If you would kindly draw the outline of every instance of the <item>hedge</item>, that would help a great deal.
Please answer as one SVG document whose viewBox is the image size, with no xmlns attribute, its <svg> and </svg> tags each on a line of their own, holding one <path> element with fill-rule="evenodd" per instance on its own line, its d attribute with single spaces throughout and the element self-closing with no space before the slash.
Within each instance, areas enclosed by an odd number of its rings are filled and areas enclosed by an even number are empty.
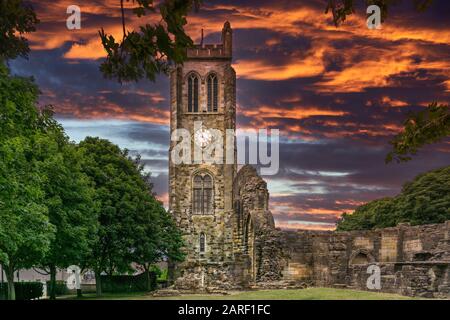
<svg viewBox="0 0 450 320">
<path fill-rule="evenodd" d="M 7 298 L 7 284 L 5 283 L 0 282 L 0 300 L 6 300 Z"/>
<path fill-rule="evenodd" d="M 106 293 L 114 293 L 137 292 L 142 292 L 147 291 L 147 275 L 145 272 L 138 275 L 115 275 L 111 276 L 107 275 L 102 275 L 101 278 L 102 291 Z M 156 275 L 154 272 L 150 272 L 151 290 L 155 290 L 156 286 Z"/>
<path fill-rule="evenodd" d="M 69 294 L 69 291 L 65 281 L 57 280 L 59 281 L 56 281 L 55 291 L 55 295 L 58 296 L 66 295 Z M 47 295 L 50 296 L 51 290 L 51 281 L 47 281 Z"/>
<path fill-rule="evenodd" d="M 42 297 L 43 293 L 43 284 L 40 282 L 14 282 L 16 300 L 27 300 L 36 299 Z M 7 298 L 8 287 L 7 283 L 0 283 L 0 300 L 6 300 Z"/>
</svg>

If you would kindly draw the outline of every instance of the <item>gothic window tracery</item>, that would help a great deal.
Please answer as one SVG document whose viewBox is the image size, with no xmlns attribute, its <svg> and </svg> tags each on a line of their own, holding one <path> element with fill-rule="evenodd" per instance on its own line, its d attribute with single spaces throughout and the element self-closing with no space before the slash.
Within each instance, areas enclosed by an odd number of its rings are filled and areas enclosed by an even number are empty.
<svg viewBox="0 0 450 320">
<path fill-rule="evenodd" d="M 188 76 L 188 112 L 198 112 L 199 110 L 199 80 L 196 74 L 192 73 Z"/>
<path fill-rule="evenodd" d="M 213 182 L 212 177 L 208 174 L 198 174 L 194 176 L 193 183 L 193 214 L 213 214 Z"/>
<path fill-rule="evenodd" d="M 200 234 L 199 241 L 199 249 L 200 253 L 204 253 L 206 250 L 206 238 L 204 233 L 203 232 Z"/>
<path fill-rule="evenodd" d="M 208 76 L 207 81 L 207 111 L 210 112 L 217 112 L 218 110 L 218 79 L 216 73 L 212 73 Z"/>
</svg>

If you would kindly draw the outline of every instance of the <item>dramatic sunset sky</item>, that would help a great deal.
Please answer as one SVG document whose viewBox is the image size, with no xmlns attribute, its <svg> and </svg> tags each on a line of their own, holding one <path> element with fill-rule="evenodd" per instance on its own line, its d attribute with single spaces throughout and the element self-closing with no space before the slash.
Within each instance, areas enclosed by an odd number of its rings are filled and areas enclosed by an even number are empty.
<svg viewBox="0 0 450 320">
<path fill-rule="evenodd" d="M 373 199 L 398 194 L 403 184 L 419 173 L 450 164 L 450 141 L 424 148 L 410 163 L 384 165 L 384 158 L 389 149 L 388 141 L 401 129 L 402 122 L 409 111 L 423 109 L 430 101 L 450 102 L 450 2 L 446 0 L 436 1 L 426 13 L 416 13 L 406 0 L 403 5 L 393 8 L 381 30 L 370 30 L 365 26 L 364 7 L 359 7 L 358 12 L 339 28 L 335 28 L 329 15 L 323 13 L 328 0 L 288 1 L 284 0 L 206 1 L 200 12 L 190 15 L 187 28 L 191 36 L 198 41 L 203 27 L 206 42 L 218 42 L 224 21 L 229 20 L 234 31 L 234 52 L 233 65 L 237 73 L 237 91 L 238 127 L 243 128 L 277 128 L 281 129 L 280 170 L 277 176 L 267 176 L 271 207 L 278 227 L 321 230 L 334 228 L 334 223 L 342 212 L 351 212 L 357 206 Z M 41 21 L 37 31 L 29 36 L 32 52 L 28 60 L 17 60 L 10 63 L 14 74 L 34 76 L 42 91 L 40 104 L 54 104 L 58 118 L 72 139 L 78 141 L 89 135 L 106 138 L 135 153 L 140 153 L 153 177 L 156 192 L 161 200 L 167 201 L 169 122 L 168 77 L 160 76 L 155 83 L 145 81 L 124 85 L 103 78 L 98 69 L 104 53 L 97 32 L 102 26 L 106 32 L 121 36 L 119 0 L 34 0 L 33 4 Z M 66 30 L 66 8 L 73 3 L 82 8 L 82 30 Z M 146 20 L 136 18 L 127 10 L 128 29 Z"/>
</svg>

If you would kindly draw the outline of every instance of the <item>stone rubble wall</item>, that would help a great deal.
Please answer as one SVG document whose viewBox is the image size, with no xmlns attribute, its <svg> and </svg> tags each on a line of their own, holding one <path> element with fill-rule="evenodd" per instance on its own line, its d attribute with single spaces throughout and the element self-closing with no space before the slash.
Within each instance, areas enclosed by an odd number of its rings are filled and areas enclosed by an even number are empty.
<svg viewBox="0 0 450 320">
<path fill-rule="evenodd" d="M 256 169 L 249 165 L 245 165 L 239 171 L 235 178 L 233 186 L 234 186 L 233 195 L 236 220 L 235 239 L 236 247 L 242 255 L 247 257 L 249 266 L 248 275 L 249 282 L 278 280 L 281 275 L 281 270 L 280 259 L 274 259 L 275 252 L 281 253 L 281 239 L 278 232 L 275 228 L 274 220 L 272 215 L 268 208 L 269 195 L 266 182 L 258 175 Z"/>
<path fill-rule="evenodd" d="M 414 226 L 403 224 L 396 227 L 366 231 L 338 232 L 296 231 L 281 231 L 280 235 L 283 243 L 282 254 L 277 251 L 273 255 L 282 259 L 283 269 L 280 279 L 302 281 L 310 281 L 317 286 L 329 286 L 367 290 L 367 280 L 370 275 L 367 271 L 368 265 L 377 264 L 381 270 L 381 291 L 396 293 L 412 296 L 431 297 L 450 297 L 450 220 L 445 223 L 428 225 Z"/>
<path fill-rule="evenodd" d="M 247 245 L 247 256 L 251 262 L 249 273 L 254 275 L 250 278 L 256 288 L 290 288 L 303 287 L 308 285 L 368 290 L 367 281 L 369 276 L 368 269 L 370 265 L 379 265 L 381 272 L 381 287 L 379 291 L 421 297 L 450 297 L 450 220 L 445 223 L 416 226 L 401 224 L 395 227 L 365 231 L 340 232 L 324 231 L 286 231 L 275 228 L 272 215 L 268 208 L 269 195 L 266 183 L 251 166 L 244 166 L 238 173 L 234 183 L 234 204 L 237 220 L 236 224 L 240 227 L 237 238 L 245 253 L 245 242 L 253 242 L 252 246 Z"/>
</svg>

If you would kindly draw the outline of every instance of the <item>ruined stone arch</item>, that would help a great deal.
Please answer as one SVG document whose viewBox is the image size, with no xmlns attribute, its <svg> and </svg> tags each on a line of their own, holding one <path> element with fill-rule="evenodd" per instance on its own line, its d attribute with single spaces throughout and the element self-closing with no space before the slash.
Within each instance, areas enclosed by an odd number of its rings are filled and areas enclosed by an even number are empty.
<svg viewBox="0 0 450 320">
<path fill-rule="evenodd" d="M 366 264 L 374 263 L 376 261 L 374 257 L 370 251 L 366 249 L 358 249 L 353 252 L 352 253 L 349 260 L 349 265 L 353 265 Z"/>
</svg>

